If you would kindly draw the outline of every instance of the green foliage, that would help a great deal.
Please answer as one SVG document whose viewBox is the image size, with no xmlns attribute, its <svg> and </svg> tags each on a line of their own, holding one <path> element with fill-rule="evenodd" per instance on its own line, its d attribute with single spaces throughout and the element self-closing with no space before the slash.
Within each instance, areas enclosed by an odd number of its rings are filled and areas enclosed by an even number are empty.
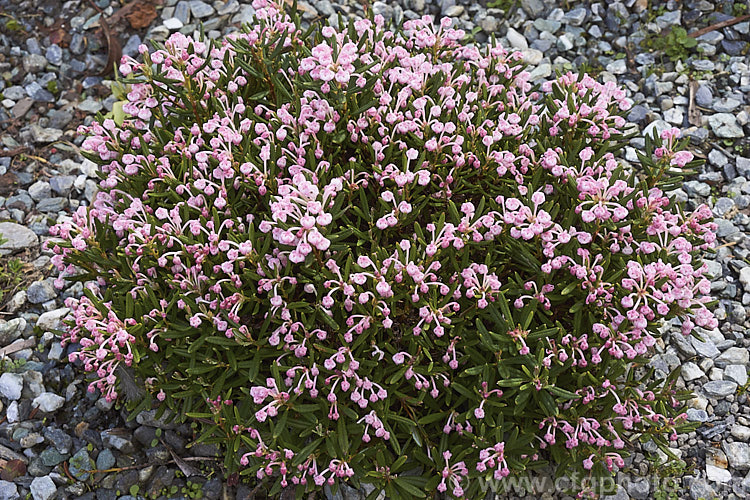
<svg viewBox="0 0 750 500">
<path fill-rule="evenodd" d="M 643 41 L 656 50 L 661 51 L 666 55 L 674 62 L 679 60 L 684 61 L 688 56 L 692 48 L 696 47 L 697 43 L 695 38 L 688 36 L 687 31 L 682 26 L 675 26 L 665 36 L 659 35 L 652 35 L 649 42 Z"/>
<path fill-rule="evenodd" d="M 710 321 L 702 298 L 659 303 L 658 313 L 638 307 L 642 297 L 683 288 L 674 278 L 691 268 L 684 281 L 692 286 L 700 251 L 710 242 L 709 208 L 688 215 L 662 192 L 677 187 L 696 164 L 672 131 L 645 140 L 638 173 L 627 171 L 615 160 L 631 137 L 623 132 L 628 102 L 614 85 L 600 85 L 587 75 L 564 74 L 538 90 L 527 84 L 522 63 L 500 49 L 458 52 L 462 32 L 419 25 L 397 35 L 353 24 L 340 27 L 345 46 L 331 33 L 301 32 L 295 17 L 289 31 L 265 20 L 220 47 L 174 35 L 164 47 L 122 66 L 132 89 L 122 117 L 93 124 L 83 150 L 102 167 L 103 190 L 89 209 L 84 207 L 54 230 L 64 238 L 55 251 L 78 270 L 72 279 L 88 283 L 82 298 L 67 301 L 75 316 L 65 340 L 82 344 L 77 355 L 96 376 L 90 387 L 102 389 L 110 401 L 124 392 L 131 415 L 153 408 L 194 425 L 200 442 L 219 445 L 226 471 L 265 480 L 273 497 L 289 484 L 287 477 L 304 478 L 297 495 L 329 483 L 372 484 L 392 498 L 416 498 L 444 491 L 448 475 L 453 496 L 478 496 L 478 480 L 554 464 L 559 471 L 584 470 L 583 486 L 621 466 L 627 436 L 634 433 L 668 451 L 667 435 L 687 428 L 678 417 L 688 394 L 676 389 L 677 370 L 664 381 L 635 369 L 647 364 L 661 319 L 682 318 L 685 333 Z M 661 273 L 664 265 L 676 267 L 633 301 L 640 272 Z M 687 265 L 679 267 L 672 232 L 653 231 L 661 217 L 673 224 Z M 346 48 L 360 54 L 347 63 L 314 62 Z M 580 423 L 590 433 L 585 441 L 569 434 Z M 331 67 L 346 73 L 323 82 Z M 128 395 L 128 385 L 145 394 Z"/>
</svg>

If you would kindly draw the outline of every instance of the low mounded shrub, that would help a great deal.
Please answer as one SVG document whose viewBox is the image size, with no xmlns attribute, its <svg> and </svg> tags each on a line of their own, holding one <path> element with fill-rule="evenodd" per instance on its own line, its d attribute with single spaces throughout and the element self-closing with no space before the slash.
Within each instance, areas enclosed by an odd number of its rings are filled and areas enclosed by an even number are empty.
<svg viewBox="0 0 750 500">
<path fill-rule="evenodd" d="M 126 391 L 133 412 L 156 407 L 198 424 L 201 440 L 223 446 L 227 469 L 268 481 L 272 493 L 296 484 L 298 494 L 328 485 L 369 483 L 393 497 L 420 497 L 438 492 L 476 499 L 483 480 L 496 481 L 551 462 L 560 473 L 581 471 L 581 489 L 623 465 L 624 452 L 633 440 L 653 440 L 663 449 L 686 423 L 675 375 L 655 382 L 645 368 L 664 320 L 676 320 L 686 336 L 697 326 L 713 328 L 717 323 L 706 306 L 710 287 L 698 256 L 715 238 L 706 205 L 687 213 L 666 195 L 695 163 L 677 142 L 677 128 L 647 139 L 637 174 L 617 161 L 630 137 L 625 134 L 628 99 L 616 85 L 569 73 L 534 88 L 518 54 L 493 44 L 480 48 L 461 43 L 465 33 L 427 18 L 405 22 L 402 31 L 387 31 L 381 17 L 306 32 L 278 5 L 256 0 L 257 24 L 216 44 L 175 34 L 158 50 L 141 49 L 143 64 L 126 57 L 119 68 L 128 87 L 125 118 L 102 119 L 85 128 L 87 156 L 101 167 L 101 189 L 91 207 L 83 207 L 53 230 L 54 261 L 64 278 L 86 282 L 84 297 L 66 301 L 74 314 L 64 341 L 80 346 L 69 356 L 95 375 L 89 387 L 113 400 Z"/>
</svg>

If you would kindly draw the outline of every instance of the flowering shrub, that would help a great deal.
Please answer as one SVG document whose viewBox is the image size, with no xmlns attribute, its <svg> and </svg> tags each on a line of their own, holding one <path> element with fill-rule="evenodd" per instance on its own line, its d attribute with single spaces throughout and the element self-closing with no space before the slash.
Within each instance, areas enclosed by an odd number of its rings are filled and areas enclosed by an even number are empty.
<svg viewBox="0 0 750 500">
<path fill-rule="evenodd" d="M 272 494 L 295 484 L 299 494 L 327 485 L 371 483 L 392 497 L 421 497 L 439 492 L 476 499 L 480 478 L 499 480 L 551 461 L 561 471 L 580 470 L 585 483 L 620 468 L 629 439 L 653 440 L 664 448 L 685 422 L 675 377 L 652 383 L 635 369 L 648 363 L 661 321 L 676 319 L 687 336 L 697 326 L 713 328 L 717 323 L 706 306 L 710 287 L 697 254 L 715 241 L 709 208 L 702 206 L 687 214 L 664 194 L 694 162 L 678 143 L 676 128 L 647 140 L 640 173 L 631 173 L 616 160 L 625 142 L 627 99 L 616 85 L 569 73 L 534 89 L 520 57 L 494 44 L 481 48 L 461 44 L 464 34 L 444 20 L 435 28 L 429 18 L 407 22 L 399 32 L 385 30 L 381 16 L 302 34 L 297 20 L 265 0 L 256 0 L 257 23 L 215 45 L 173 34 L 161 50 L 141 49 L 143 64 L 124 57 L 120 69 L 129 85 L 124 122 L 103 119 L 84 129 L 87 155 L 102 167 L 101 189 L 91 207 L 84 207 L 54 229 L 54 261 L 64 278 L 86 281 L 85 296 L 67 301 L 74 318 L 64 340 L 81 346 L 69 357 L 96 375 L 88 388 L 115 400 L 130 370 L 145 382 L 145 397 L 130 404 L 134 411 L 155 406 L 201 425 L 201 440 L 223 445 L 228 469 L 270 481 Z"/>
</svg>

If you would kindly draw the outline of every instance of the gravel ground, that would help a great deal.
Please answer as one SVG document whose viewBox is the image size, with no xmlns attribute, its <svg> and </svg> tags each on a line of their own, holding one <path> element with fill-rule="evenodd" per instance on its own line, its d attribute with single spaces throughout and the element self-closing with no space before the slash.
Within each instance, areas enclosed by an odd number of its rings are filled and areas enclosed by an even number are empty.
<svg viewBox="0 0 750 500">
<path fill-rule="evenodd" d="M 200 22 L 208 36 L 217 37 L 235 29 L 254 14 L 249 1 L 151 0 L 0 0 L 0 232 L 8 241 L 0 245 L 0 286 L 7 291 L 0 301 L 0 348 L 7 354 L 0 367 L 0 500 L 22 498 L 41 500 L 76 498 L 91 500 L 149 498 L 252 498 L 265 493 L 226 481 L 209 445 L 189 446 L 194 437 L 190 425 L 177 426 L 154 420 L 154 413 L 142 413 L 133 421 L 96 394 L 86 394 L 83 373 L 65 362 L 67 355 L 54 331 L 66 314 L 63 298 L 82 292 L 79 284 L 58 292 L 54 287 L 49 255 L 40 249 L 50 226 L 82 204 L 89 204 L 96 190 L 95 166 L 79 156 L 76 126 L 90 121 L 95 113 L 111 111 L 114 100 L 104 68 L 120 53 L 135 55 L 142 40 L 163 40 L 174 30 L 192 34 Z M 352 0 L 298 1 L 306 23 L 323 18 L 362 16 L 366 7 L 398 22 L 426 14 L 451 16 L 481 44 L 492 35 L 524 53 L 536 79 L 548 78 L 554 71 L 581 68 L 624 85 L 635 104 L 628 118 L 646 132 L 677 125 L 691 140 L 691 151 L 707 160 L 700 173 L 672 194 L 692 206 L 708 202 L 716 217 L 720 247 L 709 260 L 720 328 L 701 332 L 705 342 L 683 337 L 668 324 L 651 365 L 665 373 L 682 364 L 680 384 L 694 391 L 688 418 L 700 424 L 696 432 L 680 436 L 673 450 L 686 464 L 654 466 L 661 453 L 654 449 L 637 449 L 618 478 L 615 499 L 646 499 L 673 492 L 673 498 L 747 498 L 750 494 L 750 410 L 747 394 L 750 336 L 747 314 L 750 301 L 750 73 L 748 20 L 705 32 L 692 49 L 668 32 L 681 27 L 690 32 L 745 15 L 749 4 L 722 0 L 612 1 L 499 0 L 495 2 L 459 0 L 405 0 L 359 3 Z M 625 161 L 635 163 L 643 141 L 634 140 L 626 150 Z M 362 499 L 362 492 L 347 488 L 336 499 Z M 527 497 L 562 498 L 553 488 Z M 656 49 L 666 40 L 668 54 Z M 10 267 L 9 259 L 18 259 L 20 267 Z"/>
</svg>

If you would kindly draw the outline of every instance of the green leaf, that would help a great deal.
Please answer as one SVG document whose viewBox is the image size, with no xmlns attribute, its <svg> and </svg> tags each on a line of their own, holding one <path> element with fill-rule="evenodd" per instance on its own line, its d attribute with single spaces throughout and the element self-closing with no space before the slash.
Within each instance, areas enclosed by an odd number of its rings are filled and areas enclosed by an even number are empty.
<svg viewBox="0 0 750 500">
<path fill-rule="evenodd" d="M 426 492 L 412 484 L 406 479 L 410 476 L 400 476 L 393 479 L 393 481 L 398 488 L 406 492 L 409 496 L 418 498 L 422 498 L 426 497 Z"/>
<path fill-rule="evenodd" d="M 426 415 L 418 420 L 417 423 L 420 426 L 422 426 L 436 422 L 447 418 L 446 414 L 441 412 L 431 412 Z"/>
<path fill-rule="evenodd" d="M 339 447 L 345 456 L 349 453 L 349 442 L 348 435 L 344 418 L 339 418 L 337 424 L 337 435 Z"/>
</svg>

